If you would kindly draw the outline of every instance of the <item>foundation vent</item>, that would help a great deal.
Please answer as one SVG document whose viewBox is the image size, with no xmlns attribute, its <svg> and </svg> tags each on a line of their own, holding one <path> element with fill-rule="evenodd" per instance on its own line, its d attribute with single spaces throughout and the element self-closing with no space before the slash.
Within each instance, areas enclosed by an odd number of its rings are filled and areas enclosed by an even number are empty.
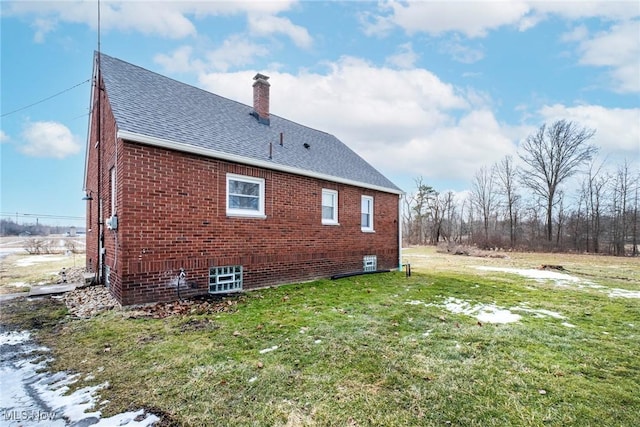
<svg viewBox="0 0 640 427">
<path fill-rule="evenodd" d="M 221 267 L 211 267 L 209 271 L 209 293 L 214 294 L 241 291 L 243 286 L 243 266 L 223 266 Z"/>
</svg>

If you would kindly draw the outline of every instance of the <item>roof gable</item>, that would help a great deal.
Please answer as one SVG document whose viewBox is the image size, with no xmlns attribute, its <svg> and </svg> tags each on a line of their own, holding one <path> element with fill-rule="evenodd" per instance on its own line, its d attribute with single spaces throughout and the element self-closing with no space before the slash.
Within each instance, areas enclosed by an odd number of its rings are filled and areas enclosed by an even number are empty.
<svg viewBox="0 0 640 427">
<path fill-rule="evenodd" d="M 312 129 L 270 113 L 270 126 L 259 123 L 251 114 L 254 108 L 180 82 L 106 55 L 101 54 L 101 73 L 120 136 L 125 139 L 167 147 L 269 168 L 322 178 L 400 194 L 399 188 L 333 135 Z M 280 145 L 281 133 L 284 144 Z"/>
</svg>

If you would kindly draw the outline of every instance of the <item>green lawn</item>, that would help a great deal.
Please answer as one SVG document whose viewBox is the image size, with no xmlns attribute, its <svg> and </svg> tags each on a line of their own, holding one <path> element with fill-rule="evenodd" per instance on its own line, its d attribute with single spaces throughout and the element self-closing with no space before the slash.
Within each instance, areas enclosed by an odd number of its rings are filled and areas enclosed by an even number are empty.
<svg viewBox="0 0 640 427">
<path fill-rule="evenodd" d="M 327 280 L 250 292 L 242 296 L 234 312 L 151 319 L 130 319 L 121 312 L 110 312 L 88 320 L 70 320 L 43 330 L 39 337 L 54 350 L 54 369 L 67 369 L 95 375 L 95 383 L 109 382 L 110 386 L 99 393 L 106 400 L 105 415 L 139 407 L 154 408 L 169 424 L 193 426 L 520 426 L 640 426 L 640 300 L 634 293 L 640 292 L 638 260 L 598 257 L 548 256 L 582 281 L 569 283 L 538 281 L 502 271 L 476 270 L 477 265 L 526 268 L 543 263 L 543 256 L 528 255 L 499 260 L 439 255 L 432 250 L 414 249 L 405 254 L 414 267 L 411 279 L 399 272 L 361 276 L 333 281 Z M 513 323 L 491 323 L 477 319 L 480 308 L 522 316 Z M 2 312 L 2 323 L 12 322 L 35 311 L 20 312 L 16 307 Z M 444 306 L 446 302 L 477 310 L 469 315 Z M 610 296 L 610 288 L 628 291 L 624 297 Z M 621 263 L 614 275 L 607 266 L 613 263 Z"/>
</svg>

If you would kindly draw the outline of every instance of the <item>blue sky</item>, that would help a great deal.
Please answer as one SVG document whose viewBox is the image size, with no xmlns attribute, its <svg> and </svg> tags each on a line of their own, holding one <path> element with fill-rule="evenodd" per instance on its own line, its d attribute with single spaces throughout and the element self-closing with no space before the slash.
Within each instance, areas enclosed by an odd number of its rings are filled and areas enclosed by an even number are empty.
<svg viewBox="0 0 640 427">
<path fill-rule="evenodd" d="M 252 78 L 258 71 L 271 77 L 271 113 L 334 134 L 406 191 L 413 191 L 416 176 L 440 191 L 469 189 L 474 172 L 516 152 L 519 143 L 543 123 L 565 118 L 598 130 L 592 142 L 601 147 L 600 156 L 613 167 L 627 159 L 637 170 L 640 154 L 640 3 L 636 1 L 447 1 L 393 2 L 331 1 L 257 1 L 235 2 L 199 1 L 101 1 L 101 46 L 104 53 L 247 104 L 252 104 Z M 86 1 L 1 2 L 1 210 L 2 214 L 29 213 L 82 217 L 85 213 L 82 191 L 93 51 L 97 48 L 97 2 Z M 19 111 L 14 111 L 63 91 L 61 95 Z M 47 222 L 69 223 L 64 218 Z"/>
</svg>

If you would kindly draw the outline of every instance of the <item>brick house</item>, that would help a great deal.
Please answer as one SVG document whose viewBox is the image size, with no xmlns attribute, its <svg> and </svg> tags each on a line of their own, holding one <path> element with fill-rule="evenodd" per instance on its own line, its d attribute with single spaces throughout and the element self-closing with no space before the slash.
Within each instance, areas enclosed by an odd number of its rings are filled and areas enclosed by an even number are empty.
<svg viewBox="0 0 640 427">
<path fill-rule="evenodd" d="M 172 300 L 198 294 L 227 292 L 302 281 L 368 269 L 398 269 L 400 261 L 400 202 L 401 190 L 335 137 L 269 113 L 269 77 L 257 73 L 253 83 L 254 105 L 250 107 L 105 55 L 96 56 L 93 82 L 100 82 L 100 90 L 94 85 L 85 167 L 85 189 L 87 196 L 87 266 L 123 305 Z"/>
</svg>

